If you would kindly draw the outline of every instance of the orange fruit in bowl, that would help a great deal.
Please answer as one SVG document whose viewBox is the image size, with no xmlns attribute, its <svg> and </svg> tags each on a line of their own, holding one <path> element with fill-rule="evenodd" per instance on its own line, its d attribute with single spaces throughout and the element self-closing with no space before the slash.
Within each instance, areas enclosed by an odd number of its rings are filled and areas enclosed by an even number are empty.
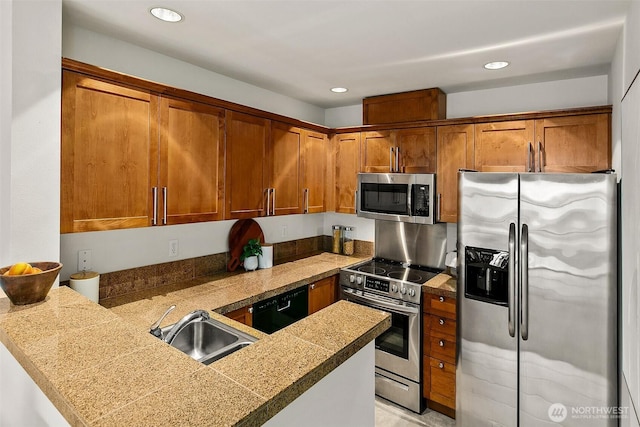
<svg viewBox="0 0 640 427">
<path fill-rule="evenodd" d="M 7 275 L 12 276 L 12 275 L 16 275 L 31 274 L 33 269 L 31 265 L 25 262 L 19 262 L 14 264 L 13 264 L 7 272 Z"/>
</svg>

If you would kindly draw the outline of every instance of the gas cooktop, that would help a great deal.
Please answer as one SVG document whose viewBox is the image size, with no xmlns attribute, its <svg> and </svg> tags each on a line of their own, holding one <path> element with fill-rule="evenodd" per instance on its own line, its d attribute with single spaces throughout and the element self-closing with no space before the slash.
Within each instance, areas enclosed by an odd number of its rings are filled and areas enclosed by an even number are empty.
<svg viewBox="0 0 640 427">
<path fill-rule="evenodd" d="M 379 258 L 375 258 L 362 264 L 353 266 L 347 269 L 359 272 L 409 282 L 421 285 L 442 272 L 442 270 L 423 266 L 411 265 L 404 263 Z"/>
</svg>

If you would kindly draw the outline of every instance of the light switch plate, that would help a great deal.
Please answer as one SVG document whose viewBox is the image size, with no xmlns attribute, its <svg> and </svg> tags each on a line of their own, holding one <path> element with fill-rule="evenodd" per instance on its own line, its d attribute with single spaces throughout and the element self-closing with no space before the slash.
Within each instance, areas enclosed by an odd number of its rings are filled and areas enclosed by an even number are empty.
<svg viewBox="0 0 640 427">
<path fill-rule="evenodd" d="M 178 240 L 170 240 L 169 243 L 169 257 L 176 257 L 178 254 L 179 243 Z"/>
</svg>

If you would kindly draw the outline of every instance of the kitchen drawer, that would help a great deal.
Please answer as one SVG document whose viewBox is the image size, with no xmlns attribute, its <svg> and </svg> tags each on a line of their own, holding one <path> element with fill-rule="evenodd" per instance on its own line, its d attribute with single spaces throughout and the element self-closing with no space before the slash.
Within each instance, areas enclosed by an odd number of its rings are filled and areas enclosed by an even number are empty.
<svg viewBox="0 0 640 427">
<path fill-rule="evenodd" d="M 432 357 L 430 360 L 430 384 L 431 388 L 430 395 L 430 399 L 451 407 L 455 409 L 455 365 Z M 449 401 L 442 401 L 438 400 L 439 396 Z"/>
<path fill-rule="evenodd" d="M 455 364 L 456 346 L 456 341 L 442 337 L 431 335 L 430 338 L 430 356 L 434 358 L 440 359 L 450 363 Z"/>
<path fill-rule="evenodd" d="M 431 333 L 436 332 L 442 334 L 450 335 L 454 337 L 456 336 L 456 321 L 444 316 L 431 314 L 430 329 Z"/>
<path fill-rule="evenodd" d="M 432 314 L 437 314 L 448 317 L 454 319 L 456 318 L 456 298 L 441 296 L 430 294 L 425 298 L 425 305 L 424 310 Z"/>
</svg>

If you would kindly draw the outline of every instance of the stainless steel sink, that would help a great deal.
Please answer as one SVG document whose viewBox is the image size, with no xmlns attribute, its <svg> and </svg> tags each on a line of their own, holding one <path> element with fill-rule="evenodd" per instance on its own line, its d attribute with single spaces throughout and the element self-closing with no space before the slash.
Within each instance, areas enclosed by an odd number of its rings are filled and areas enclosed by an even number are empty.
<svg viewBox="0 0 640 427">
<path fill-rule="evenodd" d="M 203 319 L 199 318 L 187 323 L 168 343 L 196 360 L 207 365 L 255 342 L 257 339 L 249 335 L 219 321 L 212 319 Z M 161 329 L 164 338 L 174 325 L 171 325 Z"/>
</svg>

